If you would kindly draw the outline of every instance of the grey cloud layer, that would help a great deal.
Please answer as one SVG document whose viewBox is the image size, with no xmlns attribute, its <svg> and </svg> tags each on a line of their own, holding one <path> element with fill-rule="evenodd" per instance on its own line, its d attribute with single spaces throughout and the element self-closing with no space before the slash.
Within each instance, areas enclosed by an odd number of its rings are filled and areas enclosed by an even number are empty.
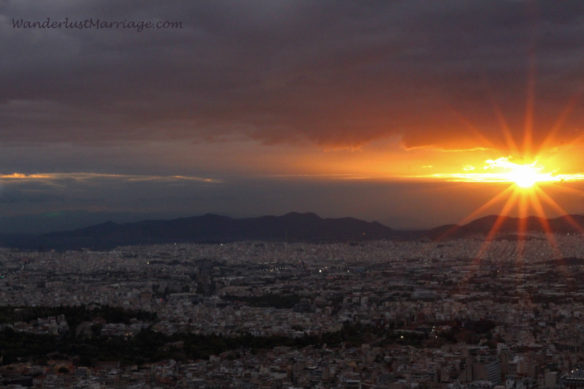
<svg viewBox="0 0 584 389">
<path fill-rule="evenodd" d="M 62 1 L 6 0 L 0 3 L 0 86 L 0 138 L 5 142 L 106 142 L 167 139 L 217 139 L 234 136 L 251 137 L 267 143 L 308 140 L 327 145 L 352 146 L 391 134 L 401 134 L 408 146 L 438 144 L 455 147 L 475 138 L 463 121 L 474 123 L 494 144 L 499 142 L 498 126 L 491 107 L 489 92 L 500 105 L 517 135 L 522 131 L 529 55 L 534 55 L 537 63 L 537 124 L 540 132 L 545 133 L 568 99 L 583 86 L 582 80 L 584 53 L 584 4 L 580 1 L 487 1 L 480 0 L 424 1 L 290 1 L 278 0 L 166 2 L 156 1 Z M 182 30 L 146 31 L 13 30 L 11 18 L 40 19 L 83 18 L 183 21 Z M 564 130 L 567 138 L 584 123 L 581 104 L 577 104 Z"/>
</svg>

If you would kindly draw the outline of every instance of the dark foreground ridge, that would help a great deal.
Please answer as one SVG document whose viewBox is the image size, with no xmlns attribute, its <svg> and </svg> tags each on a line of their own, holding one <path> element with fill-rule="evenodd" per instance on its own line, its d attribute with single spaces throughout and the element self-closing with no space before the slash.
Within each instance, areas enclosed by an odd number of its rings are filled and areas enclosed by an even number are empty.
<svg viewBox="0 0 584 389">
<path fill-rule="evenodd" d="M 267 216 L 237 219 L 213 214 L 169 220 L 152 220 L 130 223 L 120 223 L 108 222 L 80 229 L 36 235 L 0 235 L 0 243 L 4 246 L 24 249 L 45 250 L 51 249 L 62 250 L 87 248 L 92 249 L 110 249 L 120 246 L 177 243 L 216 243 L 252 240 L 294 242 L 355 242 L 367 240 L 385 240 L 423 239 L 438 240 L 476 237 L 483 238 L 487 236 L 497 221 L 497 216 L 487 216 L 463 225 L 447 225 L 428 230 L 410 231 L 398 231 L 377 222 L 369 222 L 353 218 L 322 218 L 313 213 L 297 213 L 293 212 L 280 216 Z M 566 216 L 546 220 L 534 217 L 522 219 L 511 217 L 504 217 L 498 227 L 495 239 L 517 239 L 519 226 L 523 225 L 525 233 L 545 233 L 547 225 L 555 233 L 582 233 L 584 224 L 584 216 L 576 215 Z"/>
</svg>

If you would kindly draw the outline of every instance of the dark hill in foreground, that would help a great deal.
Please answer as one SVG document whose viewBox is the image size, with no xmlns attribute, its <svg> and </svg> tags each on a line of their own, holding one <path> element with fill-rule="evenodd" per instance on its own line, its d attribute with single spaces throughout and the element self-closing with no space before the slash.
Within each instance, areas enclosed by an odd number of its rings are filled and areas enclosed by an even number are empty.
<svg viewBox="0 0 584 389">
<path fill-rule="evenodd" d="M 250 240 L 302 242 L 342 242 L 390 239 L 423 239 L 442 240 L 474 237 L 485 238 L 497 222 L 497 216 L 489 216 L 478 219 L 464 225 L 447 225 L 428 230 L 418 231 L 396 231 L 377 222 L 368 222 L 353 218 L 322 218 L 313 213 L 289 213 L 282 216 L 268 216 L 237 219 L 213 214 L 169 220 L 152 220 L 130 223 L 118 223 L 108 222 L 76 230 L 57 232 L 39 235 L 0 235 L 0 245 L 26 249 L 55 249 L 59 250 L 88 248 L 93 249 L 110 249 L 118 246 L 152 244 L 181 243 L 212 243 Z M 556 233 L 581 233 L 582 229 L 577 225 L 584 225 L 584 216 L 575 215 L 549 219 L 541 219 L 534 217 L 522 218 L 526 233 L 545 233 L 544 225 L 548 225 Z M 517 239 L 520 219 L 511 217 L 501 219 L 495 239 Z"/>
</svg>

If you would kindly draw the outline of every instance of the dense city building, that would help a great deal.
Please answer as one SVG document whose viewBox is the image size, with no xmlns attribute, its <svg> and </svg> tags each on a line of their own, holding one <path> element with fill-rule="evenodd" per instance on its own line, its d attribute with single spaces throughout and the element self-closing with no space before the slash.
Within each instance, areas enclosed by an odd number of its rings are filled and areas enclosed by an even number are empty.
<svg viewBox="0 0 584 389">
<path fill-rule="evenodd" d="M 4 249 L 0 257 L 0 301 L 4 301 L 0 327 L 2 334 L 0 380 L 6 387 L 34 387 L 229 388 L 503 388 L 510 389 L 580 387 L 584 362 L 582 320 L 584 313 L 584 289 L 579 281 L 584 275 L 584 255 L 580 236 L 557 236 L 557 249 L 542 236 L 532 235 L 521 248 L 515 240 L 495 240 L 483 251 L 481 239 L 442 241 L 383 241 L 325 244 L 243 242 L 224 244 L 187 244 L 123 247 L 108 251 L 35 252 Z M 55 350 L 11 348 L 21 334 L 29 339 L 50 339 Z"/>
</svg>

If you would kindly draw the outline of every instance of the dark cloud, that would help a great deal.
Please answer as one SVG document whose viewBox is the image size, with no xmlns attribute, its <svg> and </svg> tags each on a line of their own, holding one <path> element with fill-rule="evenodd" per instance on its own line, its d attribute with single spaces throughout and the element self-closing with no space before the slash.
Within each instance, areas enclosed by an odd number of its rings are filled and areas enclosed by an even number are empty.
<svg viewBox="0 0 584 389">
<path fill-rule="evenodd" d="M 9 0 L 0 3 L 0 51 L 0 137 L 3 141 L 87 143 L 171 139 L 216 139 L 245 136 L 267 143 L 309 141 L 332 146 L 356 145 L 391 134 L 400 134 L 408 147 L 435 144 L 450 148 L 489 143 L 502 144 L 492 102 L 497 101 L 518 139 L 523 129 L 529 61 L 532 57 L 536 66 L 536 129 L 541 139 L 572 96 L 582 88 L 584 27 L 581 1 L 481 1 L 477 0 L 427 1 L 294 1 L 276 0 L 181 2 L 92 0 L 80 2 Z M 78 19 L 179 20 L 184 24 L 181 30 L 145 31 L 13 30 L 11 18 L 41 19 Z M 584 123 L 583 105 L 578 100 L 560 135 L 568 137 Z"/>
</svg>

